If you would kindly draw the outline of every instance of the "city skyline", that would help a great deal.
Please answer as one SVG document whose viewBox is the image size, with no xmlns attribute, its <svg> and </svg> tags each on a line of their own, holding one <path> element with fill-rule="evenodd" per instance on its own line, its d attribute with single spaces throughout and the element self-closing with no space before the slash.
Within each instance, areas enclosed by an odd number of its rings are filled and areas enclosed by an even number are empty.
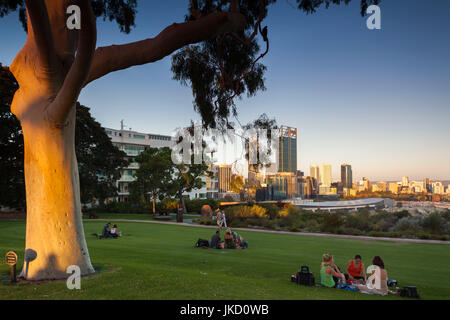
<svg viewBox="0 0 450 320">
<path fill-rule="evenodd" d="M 267 65 L 267 90 L 250 99 L 245 98 L 238 103 L 239 119 L 241 123 L 251 122 L 264 112 L 281 124 L 298 128 L 297 169 L 308 172 L 310 164 L 327 162 L 337 169 L 344 162 L 350 163 L 354 170 L 355 180 L 365 176 L 372 180 L 396 180 L 406 175 L 414 179 L 450 180 L 449 147 L 450 128 L 447 123 L 450 116 L 448 84 L 450 80 L 449 43 L 441 38 L 450 25 L 446 15 L 450 8 L 449 1 L 437 1 L 431 6 L 425 1 L 416 1 L 412 7 L 407 0 L 381 2 L 382 30 L 371 31 L 366 28 L 357 3 L 350 3 L 348 9 L 344 6 L 331 6 L 328 10 L 320 9 L 317 14 L 307 16 L 295 10 L 286 2 L 277 3 L 268 14 L 267 23 L 270 27 L 271 49 L 263 62 Z M 116 127 L 122 118 L 135 130 L 169 134 L 176 128 L 188 125 L 191 119 L 198 120 L 199 116 L 193 110 L 191 89 L 171 80 L 170 57 L 157 63 L 110 75 L 86 88 L 80 98 L 81 103 L 90 107 L 94 117 L 105 127 Z M 99 35 L 98 45 L 129 42 L 156 34 L 165 27 L 168 19 L 179 22 L 183 20 L 186 8 L 174 5 L 176 0 L 155 4 L 141 3 L 138 8 L 137 26 L 130 35 L 121 34 L 110 22 L 98 21 Z M 12 14 L 0 20 L 0 35 L 4 41 L 0 55 L 0 62 L 8 66 L 24 43 L 26 36 L 17 20 L 17 14 Z M 339 179 L 339 170 L 334 170 L 333 179 Z M 156 12 L 167 12 L 162 17 Z"/>
<path fill-rule="evenodd" d="M 426 179 L 433 181 L 439 181 L 444 182 L 450 186 L 450 179 L 445 179 L 429 177 L 416 177 L 409 175 L 405 175 L 384 179 L 374 179 L 369 176 L 362 173 L 355 175 L 352 163 L 342 162 L 335 166 L 325 161 L 318 163 L 309 165 L 308 170 L 298 170 L 303 172 L 305 176 L 309 176 L 315 178 L 319 183 L 323 183 L 322 176 L 323 169 L 325 166 L 328 172 L 326 180 L 331 182 L 329 184 L 339 181 L 343 183 L 343 176 L 348 176 L 352 182 L 358 182 L 364 178 L 368 179 L 372 182 L 402 182 L 406 177 L 409 182 L 416 181 L 422 181 Z M 213 164 L 220 166 L 227 166 L 236 164 L 236 161 L 231 159 L 235 159 L 232 154 L 236 155 L 238 154 L 242 155 L 244 154 L 242 150 L 233 145 L 226 147 L 219 143 L 218 146 L 219 153 L 218 160 Z M 162 136 L 158 133 L 152 132 L 140 132 L 124 127 L 120 129 L 104 128 L 109 136 L 115 131 L 117 136 L 117 132 L 121 131 L 129 133 L 148 135 L 148 139 L 155 139 L 156 141 L 160 138 L 166 138 L 170 136 Z M 273 174 L 278 171 L 281 172 L 280 164 L 276 165 L 274 164 L 266 170 L 266 174 Z M 248 172 L 242 172 L 239 167 L 232 166 L 233 170 L 232 174 L 248 175 Z M 296 131 L 297 128 L 288 128 Z M 142 140 L 137 140 L 137 142 L 141 143 Z M 343 174 L 343 167 L 346 168 Z M 333 170 L 334 166 L 338 169 Z M 294 148 L 298 150 L 298 146 Z M 245 158 L 241 159 L 245 162 Z M 331 174 L 331 181 L 330 178 L 330 172 Z"/>
</svg>

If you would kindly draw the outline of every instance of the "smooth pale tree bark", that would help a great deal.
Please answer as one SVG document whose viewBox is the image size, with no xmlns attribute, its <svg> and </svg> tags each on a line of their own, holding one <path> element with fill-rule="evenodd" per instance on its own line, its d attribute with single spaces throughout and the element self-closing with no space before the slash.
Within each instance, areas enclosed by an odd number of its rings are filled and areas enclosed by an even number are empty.
<svg viewBox="0 0 450 320">
<path fill-rule="evenodd" d="M 28 39 L 10 67 L 20 86 L 14 97 L 11 110 L 21 122 L 25 146 L 25 172 L 27 203 L 26 249 L 33 249 L 37 254 L 37 258 L 29 264 L 27 280 L 46 280 L 67 278 L 66 269 L 73 264 L 79 266 L 83 276 L 95 272 L 90 260 L 83 229 L 80 199 L 78 168 L 75 152 L 75 105 L 83 86 L 111 72 L 159 60 L 186 45 L 202 41 L 221 33 L 244 30 L 245 20 L 241 14 L 234 12 L 224 12 L 211 14 L 195 21 L 171 25 L 154 38 L 130 44 L 96 49 L 96 26 L 90 0 L 26 0 L 28 15 Z M 68 30 L 66 26 L 66 8 L 73 3 L 81 8 L 81 30 Z M 26 263 L 21 275 L 25 276 Z"/>
</svg>

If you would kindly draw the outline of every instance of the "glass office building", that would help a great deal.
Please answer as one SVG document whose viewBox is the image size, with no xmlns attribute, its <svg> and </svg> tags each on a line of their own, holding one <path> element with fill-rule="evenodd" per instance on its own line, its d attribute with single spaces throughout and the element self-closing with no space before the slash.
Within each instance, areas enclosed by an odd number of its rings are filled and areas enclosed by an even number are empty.
<svg viewBox="0 0 450 320">
<path fill-rule="evenodd" d="M 285 126 L 282 125 L 280 135 L 280 143 L 278 153 L 278 172 L 288 172 L 297 173 L 297 129 Z"/>
</svg>

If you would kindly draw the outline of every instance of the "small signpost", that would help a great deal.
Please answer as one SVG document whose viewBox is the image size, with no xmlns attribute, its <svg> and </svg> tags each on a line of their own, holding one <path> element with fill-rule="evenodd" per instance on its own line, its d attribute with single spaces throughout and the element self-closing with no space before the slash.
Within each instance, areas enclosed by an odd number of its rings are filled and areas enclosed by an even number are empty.
<svg viewBox="0 0 450 320">
<path fill-rule="evenodd" d="M 16 266 L 18 259 L 18 258 L 17 254 L 13 251 L 9 251 L 6 255 L 5 257 L 6 263 L 7 264 L 10 266 L 10 271 L 11 283 L 15 283 L 17 282 L 16 273 Z"/>
<path fill-rule="evenodd" d="M 33 261 L 37 258 L 37 252 L 31 249 L 27 249 L 25 252 L 25 260 L 26 264 L 25 279 L 29 280 L 28 279 L 28 275 L 29 263 Z"/>
</svg>

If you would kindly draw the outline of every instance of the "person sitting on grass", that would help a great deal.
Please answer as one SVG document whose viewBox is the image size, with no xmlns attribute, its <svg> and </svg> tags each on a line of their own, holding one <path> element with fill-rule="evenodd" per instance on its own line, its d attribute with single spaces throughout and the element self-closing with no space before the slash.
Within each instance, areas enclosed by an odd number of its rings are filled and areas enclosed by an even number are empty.
<svg viewBox="0 0 450 320">
<path fill-rule="evenodd" d="M 237 241 L 237 246 L 236 244 L 237 249 L 244 249 L 248 248 L 248 243 L 245 239 L 244 240 L 242 236 L 238 236 Z"/>
<path fill-rule="evenodd" d="M 112 229 L 111 227 L 110 235 L 111 233 L 111 237 L 116 238 L 120 237 L 120 235 L 117 230 L 117 226 L 116 223 L 113 227 Z"/>
<path fill-rule="evenodd" d="M 210 243 L 210 247 L 213 248 L 218 248 L 219 244 L 221 240 L 220 234 L 220 230 L 217 230 L 215 234 L 212 237 Z"/>
<path fill-rule="evenodd" d="M 230 229 L 228 228 L 225 237 L 224 235 L 225 244 L 225 248 L 228 249 L 236 249 L 236 245 L 233 239 L 233 236 Z"/>
<path fill-rule="evenodd" d="M 108 238 L 112 237 L 111 234 L 111 223 L 107 223 L 104 227 L 103 229 L 102 236 L 104 238 Z"/>
<path fill-rule="evenodd" d="M 392 294 L 396 295 L 399 294 L 388 289 L 387 282 L 388 277 L 387 272 L 385 269 L 384 262 L 380 256 L 376 256 L 373 258 L 372 265 L 367 269 L 372 269 L 369 275 L 368 283 L 364 285 L 356 285 L 356 288 L 360 290 L 363 293 L 383 295 Z M 378 274 L 377 268 L 380 272 Z"/>
<path fill-rule="evenodd" d="M 345 277 L 334 263 L 334 257 L 330 254 L 324 254 L 322 260 L 323 260 L 321 264 L 320 271 L 320 275 L 321 277 L 320 282 L 322 286 L 333 288 L 337 285 L 339 280 L 345 283 Z"/>
<path fill-rule="evenodd" d="M 351 260 L 347 263 L 345 275 L 346 279 L 356 284 L 357 283 L 361 284 L 365 283 L 367 279 L 366 276 L 365 267 L 361 260 L 362 260 L 362 257 L 358 254 L 357 254 L 354 259 Z M 362 277 L 361 275 L 362 272 Z"/>
</svg>

